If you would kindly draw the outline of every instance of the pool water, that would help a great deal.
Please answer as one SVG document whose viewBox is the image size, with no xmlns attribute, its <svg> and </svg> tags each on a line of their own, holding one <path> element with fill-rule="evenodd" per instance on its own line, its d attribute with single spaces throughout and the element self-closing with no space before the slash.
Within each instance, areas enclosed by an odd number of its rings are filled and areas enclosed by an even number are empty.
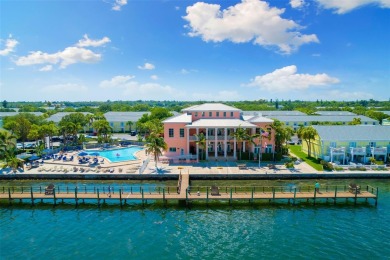
<svg viewBox="0 0 390 260">
<path fill-rule="evenodd" d="M 112 162 L 119 162 L 133 160 L 137 160 L 137 158 L 135 155 L 135 153 L 143 149 L 142 147 L 134 146 L 132 147 L 119 149 L 107 150 L 90 150 L 86 151 L 88 154 L 99 153 L 99 156 L 103 157 L 107 159 Z"/>
</svg>

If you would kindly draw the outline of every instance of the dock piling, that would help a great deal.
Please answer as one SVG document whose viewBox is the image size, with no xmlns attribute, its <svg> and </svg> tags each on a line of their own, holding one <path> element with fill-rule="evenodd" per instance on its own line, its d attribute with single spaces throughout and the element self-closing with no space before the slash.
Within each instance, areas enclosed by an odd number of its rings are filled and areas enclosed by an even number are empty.
<svg viewBox="0 0 390 260">
<path fill-rule="evenodd" d="M 31 186 L 30 190 L 31 196 L 31 205 L 34 206 L 34 198 L 33 193 L 33 189 Z"/>
</svg>

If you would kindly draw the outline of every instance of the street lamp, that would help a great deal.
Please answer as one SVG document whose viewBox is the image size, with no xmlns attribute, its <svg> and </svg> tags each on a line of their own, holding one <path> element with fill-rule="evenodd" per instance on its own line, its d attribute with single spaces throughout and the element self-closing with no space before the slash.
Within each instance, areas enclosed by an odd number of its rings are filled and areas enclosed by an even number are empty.
<svg viewBox="0 0 390 260">
<path fill-rule="evenodd" d="M 261 165 L 261 145 L 256 147 L 258 148 L 258 156 L 259 157 L 258 160 L 258 166 L 260 169 Z"/>
</svg>

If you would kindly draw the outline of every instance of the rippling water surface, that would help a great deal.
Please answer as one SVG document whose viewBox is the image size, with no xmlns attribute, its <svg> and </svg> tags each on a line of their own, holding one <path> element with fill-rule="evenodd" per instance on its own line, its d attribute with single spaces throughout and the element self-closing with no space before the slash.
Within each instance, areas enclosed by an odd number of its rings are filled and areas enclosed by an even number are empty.
<svg viewBox="0 0 390 260">
<path fill-rule="evenodd" d="M 117 205 L 105 205 L 100 208 L 93 204 L 81 205 L 77 210 L 73 204 L 58 205 L 55 209 L 51 204 L 31 206 L 17 203 L 10 207 L 6 204 L 2 204 L 0 210 L 0 259 L 79 259 L 83 258 L 112 259 L 270 259 L 300 258 L 309 259 L 388 259 L 390 253 L 390 181 L 363 181 L 373 186 L 380 186 L 379 204 L 376 208 L 373 202 L 362 203 L 355 207 L 351 201 L 347 204 L 340 202 L 337 206 L 323 202 L 316 206 L 304 203 L 295 206 L 282 202 L 271 205 L 267 203 L 259 203 L 252 206 L 236 202 L 232 207 L 222 203 L 212 205 L 196 204 L 189 209 L 180 207 L 173 203 L 165 208 L 159 204 L 149 204 L 144 207 L 136 204 L 126 206 L 122 209 Z M 290 184 L 287 182 L 267 182 L 275 185 Z M 305 182 L 289 181 L 302 186 Z M 334 181 L 337 185 L 344 181 Z M 83 183 L 88 186 L 93 183 Z"/>
</svg>

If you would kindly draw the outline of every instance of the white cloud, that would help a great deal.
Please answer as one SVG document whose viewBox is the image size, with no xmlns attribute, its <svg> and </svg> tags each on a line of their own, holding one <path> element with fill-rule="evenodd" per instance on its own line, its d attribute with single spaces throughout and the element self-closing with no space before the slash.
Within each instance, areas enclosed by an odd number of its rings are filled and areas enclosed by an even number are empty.
<svg viewBox="0 0 390 260">
<path fill-rule="evenodd" d="M 334 9 L 336 14 L 343 14 L 348 12 L 354 9 L 362 6 L 371 4 L 372 5 L 376 5 L 382 8 L 390 8 L 390 1 L 388 0 L 316 0 L 321 6 L 327 9 Z"/>
<path fill-rule="evenodd" d="M 152 70 L 156 67 L 152 64 L 150 63 L 146 63 L 142 66 L 138 66 L 138 69 L 147 70 Z"/>
<path fill-rule="evenodd" d="M 101 54 L 94 53 L 93 51 L 84 48 L 74 47 L 67 47 L 62 51 L 55 53 L 51 54 L 40 51 L 30 52 L 30 54 L 26 56 L 19 57 L 15 63 L 19 66 L 23 66 L 39 64 L 44 64 L 48 63 L 53 64 L 60 64 L 60 68 L 65 68 L 69 65 L 76 63 L 93 63 L 98 62 L 101 58 Z"/>
<path fill-rule="evenodd" d="M 152 75 L 150 78 L 153 80 L 158 80 L 159 79 L 157 75 Z"/>
<path fill-rule="evenodd" d="M 242 2 L 228 8 L 224 10 L 220 10 L 221 6 L 216 4 L 210 4 L 198 2 L 186 9 L 187 15 L 183 18 L 190 23 L 186 27 L 190 29 L 189 36 L 193 37 L 200 36 L 204 41 L 221 42 L 227 40 L 236 43 L 244 43 L 249 42 L 266 47 L 276 47 L 280 53 L 289 54 L 298 49 L 301 45 L 312 42 L 320 42 L 315 34 L 302 34 L 298 31 L 303 28 L 292 20 L 284 19 L 281 16 L 285 10 L 274 7 L 270 7 L 268 3 L 260 0 L 242 0 Z"/>
<path fill-rule="evenodd" d="M 176 11 L 180 10 L 180 7 L 179 6 L 175 6 L 175 10 L 178 10 Z"/>
<path fill-rule="evenodd" d="M 297 68 L 294 64 L 290 66 L 287 66 L 267 74 L 255 77 L 248 86 L 258 87 L 262 90 L 273 92 L 280 92 L 292 90 L 303 90 L 307 89 L 312 86 L 325 86 L 331 84 L 339 83 L 339 79 L 331 77 L 324 73 L 312 75 L 308 74 L 297 74 Z"/>
<path fill-rule="evenodd" d="M 0 56 L 6 56 L 10 54 L 12 52 L 14 52 L 15 47 L 20 43 L 16 40 L 11 38 L 11 37 L 6 40 L 5 41 L 5 48 L 1 50 L 0 51 Z M 3 41 L 2 39 L 1 42 Z"/>
<path fill-rule="evenodd" d="M 115 0 L 113 5 L 112 10 L 119 11 L 121 10 L 122 6 L 126 5 L 127 4 L 127 0 Z"/>
<path fill-rule="evenodd" d="M 190 72 L 189 71 L 185 69 L 181 69 L 180 73 L 183 74 L 189 74 Z"/>
<path fill-rule="evenodd" d="M 141 83 L 131 80 L 135 76 L 116 76 L 109 80 L 102 81 L 99 85 L 102 88 L 110 88 L 115 87 L 116 90 L 115 95 L 116 98 L 119 95 L 124 98 L 129 98 L 133 100 L 139 100 L 137 99 L 148 100 L 174 100 L 183 99 L 187 96 L 184 92 L 167 85 L 166 86 L 155 83 Z M 112 94 L 112 90 L 109 91 L 111 92 L 106 95 L 109 96 Z"/>
<path fill-rule="evenodd" d="M 107 43 L 111 42 L 111 40 L 107 37 L 103 37 L 102 39 L 98 40 L 94 40 L 89 38 L 87 34 L 85 34 L 83 39 L 79 40 L 79 41 L 76 45 L 76 46 L 81 47 L 96 47 L 101 46 Z"/>
<path fill-rule="evenodd" d="M 292 8 L 296 8 L 298 9 L 304 6 L 305 3 L 304 0 L 290 0 L 290 4 Z"/>
<path fill-rule="evenodd" d="M 123 76 L 119 75 L 121 76 L 116 76 L 109 80 L 105 80 L 100 83 L 99 86 L 102 88 L 106 88 L 121 87 L 130 80 L 136 77 L 131 75 Z"/>
<path fill-rule="evenodd" d="M 38 70 L 40 71 L 47 72 L 45 71 L 50 71 L 54 68 L 53 67 L 52 65 L 47 65 Z"/>
</svg>

